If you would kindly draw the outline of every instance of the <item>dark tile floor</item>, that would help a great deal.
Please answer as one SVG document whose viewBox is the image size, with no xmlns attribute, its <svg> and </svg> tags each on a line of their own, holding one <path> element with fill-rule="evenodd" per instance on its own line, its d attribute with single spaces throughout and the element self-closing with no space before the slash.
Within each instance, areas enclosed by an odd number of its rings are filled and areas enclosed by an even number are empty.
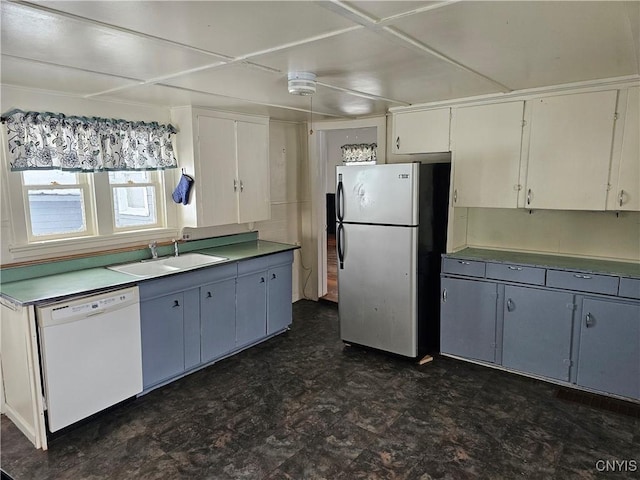
<svg viewBox="0 0 640 480">
<path fill-rule="evenodd" d="M 289 332 L 157 390 L 69 432 L 52 442 L 47 452 L 35 450 L 8 420 L 2 417 L 1 464 L 16 480 L 49 479 L 320 479 L 500 479 L 638 478 L 640 474 L 640 420 L 555 399 L 553 385 L 442 357 L 423 365 L 377 353 L 343 345 L 339 339 L 336 307 L 303 300 L 294 305 L 294 324 Z M 597 460 L 627 460 L 627 473 L 598 473 Z"/>
</svg>

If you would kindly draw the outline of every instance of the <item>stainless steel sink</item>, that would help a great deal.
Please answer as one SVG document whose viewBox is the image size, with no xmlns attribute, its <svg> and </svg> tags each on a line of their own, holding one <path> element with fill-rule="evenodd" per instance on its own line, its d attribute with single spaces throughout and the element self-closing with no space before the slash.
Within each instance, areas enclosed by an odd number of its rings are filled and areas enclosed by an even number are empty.
<svg viewBox="0 0 640 480">
<path fill-rule="evenodd" d="M 150 260 L 111 266 L 107 267 L 108 269 L 138 277 L 143 277 L 156 276 L 190 269 L 213 264 L 228 260 L 226 257 L 222 257 L 195 253 L 189 253 L 176 257 L 168 257 L 155 260 Z"/>
</svg>

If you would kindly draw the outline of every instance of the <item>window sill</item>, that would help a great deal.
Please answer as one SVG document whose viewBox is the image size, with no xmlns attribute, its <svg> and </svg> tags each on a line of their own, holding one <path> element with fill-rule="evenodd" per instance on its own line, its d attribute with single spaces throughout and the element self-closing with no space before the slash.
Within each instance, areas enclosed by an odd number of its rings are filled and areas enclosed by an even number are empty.
<svg viewBox="0 0 640 480">
<path fill-rule="evenodd" d="M 106 236 L 96 236 L 67 239 L 60 239 L 37 242 L 21 245 L 11 245 L 8 250 L 15 261 L 42 259 L 73 254 L 98 252 L 109 249 L 134 246 L 153 241 L 160 241 L 178 238 L 179 230 L 174 228 L 160 228 L 141 231 L 121 232 Z"/>
</svg>

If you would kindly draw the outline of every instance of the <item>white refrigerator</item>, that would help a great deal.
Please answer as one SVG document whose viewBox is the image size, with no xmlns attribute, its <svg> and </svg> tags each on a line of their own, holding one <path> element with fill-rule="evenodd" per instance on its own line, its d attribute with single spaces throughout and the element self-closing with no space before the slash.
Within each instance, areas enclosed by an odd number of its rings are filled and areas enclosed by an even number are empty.
<svg viewBox="0 0 640 480">
<path fill-rule="evenodd" d="M 440 256 L 445 251 L 450 164 L 403 163 L 357 166 L 338 166 L 336 172 L 336 197 L 338 276 L 338 303 L 341 337 L 344 342 L 370 347 L 408 357 L 416 357 L 437 348 L 439 319 L 439 274 Z"/>
</svg>

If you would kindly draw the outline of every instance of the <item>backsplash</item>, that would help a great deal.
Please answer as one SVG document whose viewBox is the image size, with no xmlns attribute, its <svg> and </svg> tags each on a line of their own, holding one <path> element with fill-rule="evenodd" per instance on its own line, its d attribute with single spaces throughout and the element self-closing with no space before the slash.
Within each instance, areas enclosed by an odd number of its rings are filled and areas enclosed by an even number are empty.
<svg viewBox="0 0 640 480">
<path fill-rule="evenodd" d="M 150 251 L 147 247 L 128 252 L 100 254 L 80 258 L 16 267 L 5 268 L 0 270 L 0 278 L 2 283 L 6 283 L 62 273 L 122 263 L 144 260 L 150 258 Z M 225 245 L 258 240 L 258 231 L 215 237 L 179 243 L 179 251 L 182 253 Z M 164 256 L 173 255 L 173 245 L 158 246 L 158 256 Z"/>
</svg>

